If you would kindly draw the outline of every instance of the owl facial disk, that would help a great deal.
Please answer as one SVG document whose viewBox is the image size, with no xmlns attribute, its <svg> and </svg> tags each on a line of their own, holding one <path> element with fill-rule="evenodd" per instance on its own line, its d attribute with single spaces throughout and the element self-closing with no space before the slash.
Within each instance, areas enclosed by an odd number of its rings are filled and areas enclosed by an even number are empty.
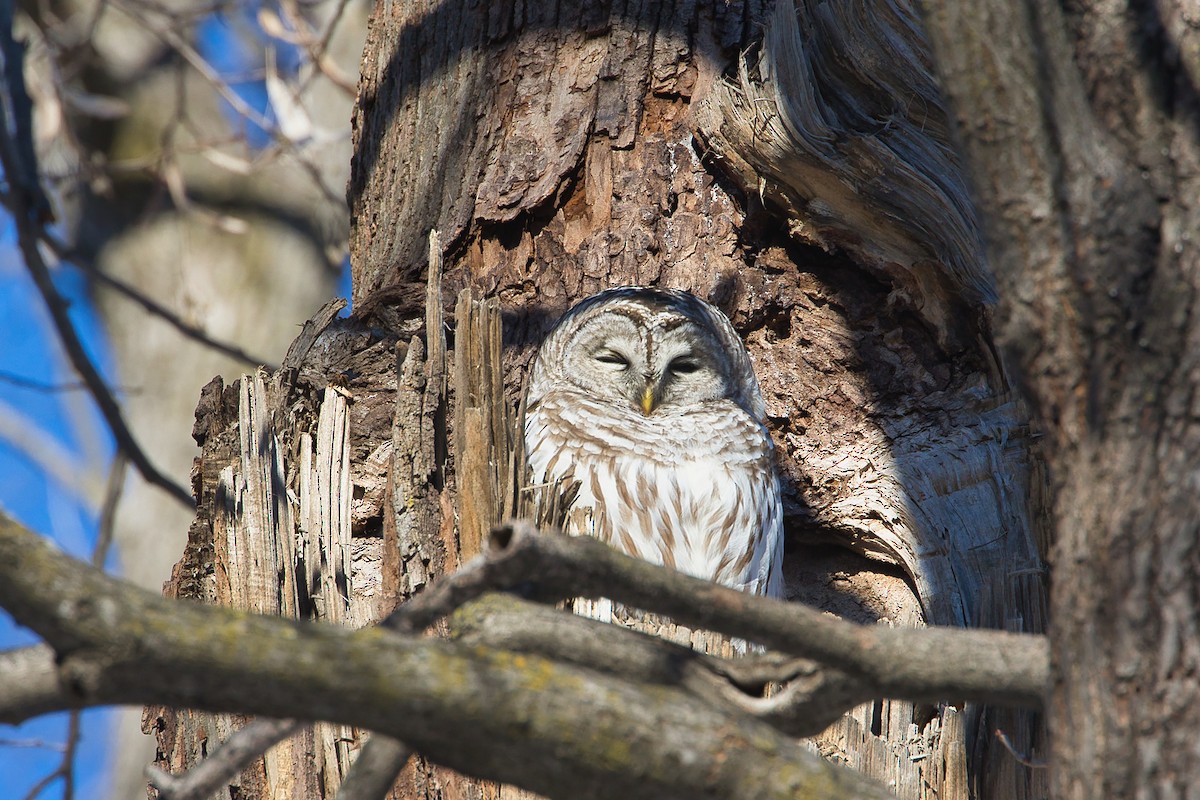
<svg viewBox="0 0 1200 800">
<path fill-rule="evenodd" d="M 649 365 L 654 389 L 655 407 L 687 408 L 728 396 L 729 388 L 726 365 L 720 354 L 719 344 L 711 339 L 707 331 L 689 322 L 679 326 L 660 331 L 654 339 Z"/>
<path fill-rule="evenodd" d="M 728 396 L 728 367 L 720 352 L 720 344 L 702 325 L 676 316 L 650 321 L 620 313 L 608 313 L 597 317 L 580 328 L 562 366 L 565 377 L 582 392 L 595 397 L 625 404 L 640 415 L 648 417 L 658 412 L 681 411 L 702 403 Z"/>
</svg>

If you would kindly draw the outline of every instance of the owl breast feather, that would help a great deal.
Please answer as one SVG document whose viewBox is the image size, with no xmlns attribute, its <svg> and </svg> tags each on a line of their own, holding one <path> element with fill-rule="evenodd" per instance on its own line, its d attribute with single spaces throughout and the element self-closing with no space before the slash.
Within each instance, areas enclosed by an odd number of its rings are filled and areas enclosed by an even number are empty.
<svg viewBox="0 0 1200 800">
<path fill-rule="evenodd" d="M 771 441 L 762 425 L 731 401 L 719 401 L 676 414 L 615 413 L 611 406 L 596 407 L 584 396 L 553 392 L 545 395 L 526 419 L 526 443 L 534 484 L 566 480 L 578 481 L 579 489 L 568 523 L 568 533 L 594 535 L 620 551 L 700 577 L 759 594 L 776 592 L 781 521 L 778 482 L 772 464 Z"/>
</svg>

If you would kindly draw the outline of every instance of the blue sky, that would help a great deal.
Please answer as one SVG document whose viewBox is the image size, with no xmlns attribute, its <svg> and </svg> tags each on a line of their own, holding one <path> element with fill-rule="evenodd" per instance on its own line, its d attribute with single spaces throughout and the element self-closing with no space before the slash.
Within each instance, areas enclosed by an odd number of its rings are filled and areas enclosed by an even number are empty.
<svg viewBox="0 0 1200 800">
<path fill-rule="evenodd" d="M 42 384 L 73 384 L 77 381 L 62 357 L 41 300 L 14 246 L 12 224 L 6 218 L 0 230 L 0 414 L 12 415 L 14 411 L 34 427 L 35 437 L 48 436 L 67 453 L 80 470 L 86 469 L 89 453 L 98 443 L 103 462 L 111 458 L 112 444 L 89 400 L 74 392 L 45 392 L 17 385 L 9 378 L 16 377 Z M 29 528 L 54 540 L 67 552 L 79 558 L 90 559 L 97 523 L 70 488 L 51 480 L 32 456 L 0 435 L 0 507 Z M 67 714 L 56 714 L 32 720 L 18 727 L 0 725 L 0 784 L 7 797 L 22 797 L 61 762 L 61 753 L 45 747 L 13 745 L 40 742 L 62 745 L 66 740 Z M 82 735 L 76 757 L 76 798 L 102 798 L 106 784 L 107 740 L 110 713 L 101 709 L 84 712 Z M 103 337 L 77 274 L 62 269 L 58 281 L 59 289 L 72 299 L 72 318 L 106 376 L 109 372 Z M 0 610 L 0 647 L 6 648 L 37 641 L 29 631 L 17 627 L 7 614 Z M 63 796 L 61 781 L 40 794 L 44 799 Z"/>
</svg>

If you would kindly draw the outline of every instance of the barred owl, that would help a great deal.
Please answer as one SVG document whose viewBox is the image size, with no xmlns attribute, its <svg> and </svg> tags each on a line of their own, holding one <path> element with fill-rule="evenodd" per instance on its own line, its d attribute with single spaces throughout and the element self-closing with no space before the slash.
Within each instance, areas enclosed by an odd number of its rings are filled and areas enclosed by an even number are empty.
<svg viewBox="0 0 1200 800">
<path fill-rule="evenodd" d="M 627 554 L 755 594 L 781 595 L 782 521 L 779 482 L 774 467 L 772 442 L 764 425 L 765 407 L 748 353 L 728 319 L 718 309 L 686 292 L 623 286 L 588 297 L 565 314 L 545 340 L 534 362 L 527 389 L 525 439 L 534 485 L 576 480 L 579 488 L 566 525 L 569 534 L 591 534 Z M 608 620 L 611 607 L 576 604 L 577 611 Z"/>
</svg>

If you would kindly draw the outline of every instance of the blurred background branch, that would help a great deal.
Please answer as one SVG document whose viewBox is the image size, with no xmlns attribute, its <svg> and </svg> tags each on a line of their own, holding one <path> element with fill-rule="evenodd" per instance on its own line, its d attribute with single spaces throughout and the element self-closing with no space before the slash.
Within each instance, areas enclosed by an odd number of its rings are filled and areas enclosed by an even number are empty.
<svg viewBox="0 0 1200 800">
<path fill-rule="evenodd" d="M 183 547 L 192 513 L 176 501 L 188 497 L 195 446 L 188 434 L 200 389 L 214 374 L 235 377 L 285 349 L 299 324 L 343 285 L 348 219 L 344 190 L 350 162 L 349 118 L 369 7 L 360 0 L 253 4 L 205 0 L 31 0 L 5 5 L 6 87 L 28 86 L 28 153 L 6 161 L 2 202 L 6 208 L 0 278 L 6 305 L 0 339 L 14 345 L 0 349 L 0 381 L 0 462 L 9 477 L 0 487 L 0 504 L 81 557 L 92 551 L 139 584 L 158 591 Z M 13 761 L 0 755 L 0 783 L 22 795 L 46 777 L 45 791 L 61 788 L 90 796 L 138 797 L 144 790 L 143 766 L 153 758 L 153 742 L 139 731 L 138 711 L 84 714 L 78 722 L 86 774 L 81 782 L 63 774 L 53 752 Z M 108 411 L 105 423 L 79 392 L 45 391 L 73 386 L 62 348 L 53 344 L 47 301 L 32 291 L 30 259 L 43 261 L 42 288 L 62 297 L 55 323 L 76 333 L 73 361 L 95 365 L 88 388 Z M 21 255 L 16 251 L 16 188 L 32 190 L 24 218 L 41 244 Z M 56 740 L 75 723 L 61 718 L 38 721 L 8 738 Z M 111 783 L 101 774 L 105 742 L 116 739 L 119 752 Z M 121 465 L 126 456 L 171 487 L 169 494 Z M 0 645 L 27 641 L 6 620 L 0 626 Z M 105 428 L 122 419 L 128 432 L 119 446 Z"/>
</svg>

